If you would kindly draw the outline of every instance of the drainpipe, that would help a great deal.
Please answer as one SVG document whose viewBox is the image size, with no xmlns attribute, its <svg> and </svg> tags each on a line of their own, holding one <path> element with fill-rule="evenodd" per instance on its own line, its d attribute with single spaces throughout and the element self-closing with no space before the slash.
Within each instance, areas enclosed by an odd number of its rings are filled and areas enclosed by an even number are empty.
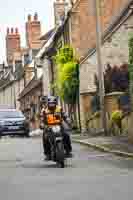
<svg viewBox="0 0 133 200">
<path fill-rule="evenodd" d="M 16 81 L 15 83 L 15 78 L 13 82 L 13 87 L 14 99 L 14 106 L 16 109 L 16 97 L 17 93 L 16 95 L 15 85 Z"/>
<path fill-rule="evenodd" d="M 49 65 L 50 72 L 49 70 L 50 76 L 50 83 L 53 84 L 54 82 L 54 66 L 52 60 L 53 59 L 48 60 L 50 61 L 50 67 Z M 49 89 L 51 90 L 51 94 L 54 95 L 55 93 L 54 88 L 51 88 L 53 89 Z"/>
<path fill-rule="evenodd" d="M 49 70 L 50 66 L 50 64 L 49 57 L 47 56 L 44 57 L 43 68 L 43 95 L 46 96 L 50 95 L 51 94 L 50 89 L 50 85 L 51 75 Z"/>
<path fill-rule="evenodd" d="M 34 58 L 34 70 L 35 80 L 37 80 L 37 69 L 36 60 Z"/>
<path fill-rule="evenodd" d="M 77 78 L 79 82 L 79 85 L 77 93 L 77 98 L 78 112 L 78 116 L 79 126 L 80 134 L 81 132 L 81 122 L 80 109 L 80 79 L 79 66 L 79 62 L 77 65 Z"/>
</svg>

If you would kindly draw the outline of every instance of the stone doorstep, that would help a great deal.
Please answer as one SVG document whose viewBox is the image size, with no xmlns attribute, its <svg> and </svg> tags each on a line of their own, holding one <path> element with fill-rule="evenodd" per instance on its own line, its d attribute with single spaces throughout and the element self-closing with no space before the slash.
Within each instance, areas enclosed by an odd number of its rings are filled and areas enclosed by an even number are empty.
<svg viewBox="0 0 133 200">
<path fill-rule="evenodd" d="M 113 150 L 108 149 L 110 148 L 105 147 L 102 145 L 95 144 L 88 142 L 84 140 L 78 140 L 72 139 L 73 142 L 78 143 L 82 145 L 83 145 L 94 148 L 95 149 L 99 150 L 103 152 L 112 153 L 119 156 L 133 158 L 133 153 L 123 152 L 125 151 Z"/>
</svg>

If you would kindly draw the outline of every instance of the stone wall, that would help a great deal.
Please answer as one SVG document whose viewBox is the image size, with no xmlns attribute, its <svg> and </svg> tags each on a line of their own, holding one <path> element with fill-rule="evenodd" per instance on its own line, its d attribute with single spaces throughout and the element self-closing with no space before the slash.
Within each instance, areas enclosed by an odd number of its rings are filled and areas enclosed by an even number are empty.
<svg viewBox="0 0 133 200">
<path fill-rule="evenodd" d="M 7 88 L 2 88 L 0 91 L 0 104 L 3 105 L 7 105 L 13 107 L 15 107 L 15 84 L 12 82 L 13 83 L 9 83 L 11 84 L 6 87 Z"/>
<path fill-rule="evenodd" d="M 96 40 L 95 21 L 95 17 L 94 0 L 80 0 L 76 2 L 74 7 L 73 8 L 71 16 L 71 27 L 72 43 L 74 47 L 79 55 L 79 56 L 83 56 L 87 51 L 95 46 Z M 101 17 L 102 31 L 103 31 L 107 28 L 109 24 L 116 15 L 118 15 L 118 14 L 128 2 L 128 0 L 103 0 L 105 1 L 101 1 Z"/>
<path fill-rule="evenodd" d="M 129 55 L 128 46 L 128 41 L 131 33 L 132 33 L 133 18 L 132 14 L 124 23 L 118 25 L 116 30 L 111 32 L 110 33 L 102 46 L 102 62 L 105 70 L 105 66 L 108 62 L 109 63 L 113 66 L 114 65 L 118 65 L 118 66 L 126 62 L 128 62 L 128 53 Z M 87 58 L 81 63 L 80 70 L 80 94 L 85 93 L 91 93 L 95 90 L 94 77 L 95 74 L 98 74 L 97 63 L 97 56 L 95 51 Z M 113 110 L 117 108 L 115 101 L 116 100 L 112 100 L 113 102 L 110 101 L 110 97 L 107 97 L 109 101 L 109 106 L 106 105 L 107 109 L 109 109 Z M 82 100 L 81 103 L 81 116 L 85 116 L 82 108 L 84 107 L 83 102 Z M 96 122 L 91 126 L 96 126 Z M 99 123 L 98 121 L 98 125 L 99 127 Z M 81 117 L 84 118 L 86 117 Z"/>
<path fill-rule="evenodd" d="M 80 91 L 81 95 L 83 93 L 90 92 L 88 93 L 94 92 L 96 91 L 96 87 L 94 83 L 95 80 L 94 77 L 97 72 L 96 59 L 95 57 L 95 63 L 89 63 L 87 59 L 84 63 L 83 62 L 80 66 Z"/>
<path fill-rule="evenodd" d="M 0 88 L 0 105 L 7 105 L 13 107 L 17 106 L 15 107 L 18 109 L 20 109 L 20 102 L 18 101 L 20 92 L 24 89 L 24 79 L 22 78 L 23 79 L 13 82 L 11 82 L 6 86 L 2 88 Z"/>
<path fill-rule="evenodd" d="M 88 94 L 84 94 L 80 95 L 80 115 L 81 121 L 82 131 L 85 131 L 87 127 L 87 121 L 91 115 L 92 111 L 91 110 L 91 100 L 93 96 Z"/>
<path fill-rule="evenodd" d="M 100 115 L 96 115 L 96 113 L 92 113 L 91 106 L 91 100 L 93 96 L 87 95 L 81 96 L 82 99 L 81 104 L 82 111 L 81 109 L 81 114 L 82 130 L 88 128 L 90 132 L 98 132 L 101 128 L 102 130 L 101 121 Z M 107 123 L 108 129 L 110 126 L 110 118 L 113 111 L 118 110 L 119 106 L 118 102 L 118 98 L 124 93 L 117 92 L 113 92 L 115 93 L 111 93 L 107 95 L 106 94 L 105 101 L 106 115 L 107 119 Z M 124 120 L 123 121 L 123 126 L 125 126 L 125 130 L 127 128 L 127 124 L 125 124 L 126 119 Z M 86 121 L 89 120 L 88 122 Z"/>
<path fill-rule="evenodd" d="M 101 50 L 102 52 L 102 62 L 105 70 L 105 67 L 108 62 L 109 63 L 113 66 L 114 65 L 118 65 L 118 66 L 124 63 L 127 63 L 128 61 L 129 50 L 128 49 L 128 42 L 130 35 L 132 32 L 132 28 L 131 28 L 133 24 L 133 16 L 131 16 L 115 31 L 117 32 L 113 32 L 110 36 L 104 43 Z M 92 76 L 93 78 L 93 75 L 98 73 L 97 64 L 97 57 L 96 52 L 91 55 L 82 63 L 81 62 L 80 73 L 80 78 L 81 76 L 80 82 L 81 86 L 80 87 L 80 91 L 82 94 L 82 91 L 90 92 L 88 88 L 91 86 L 90 88 L 95 88 L 95 86 Z"/>
</svg>

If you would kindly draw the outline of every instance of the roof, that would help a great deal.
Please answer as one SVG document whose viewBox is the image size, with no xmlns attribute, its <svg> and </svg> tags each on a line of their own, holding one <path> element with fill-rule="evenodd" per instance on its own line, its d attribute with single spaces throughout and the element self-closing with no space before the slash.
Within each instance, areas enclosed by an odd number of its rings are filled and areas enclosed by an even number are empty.
<svg viewBox="0 0 133 200">
<path fill-rule="evenodd" d="M 40 50 L 36 57 L 37 58 L 41 58 L 45 55 L 47 55 L 47 54 L 51 49 L 52 48 L 56 38 L 61 34 L 64 27 L 68 19 L 69 15 L 69 12 L 68 14 L 64 20 L 63 22 L 62 20 L 62 24 L 58 25 L 54 30 L 51 35 L 51 36 L 45 44 Z"/>
<path fill-rule="evenodd" d="M 47 33 L 40 37 L 40 40 L 48 40 L 51 36 L 55 29 L 55 28 L 52 29 L 47 32 Z"/>
<path fill-rule="evenodd" d="M 117 31 L 120 26 L 127 20 L 127 18 L 133 14 L 133 11 L 131 6 L 133 5 L 133 0 L 128 0 L 128 2 L 125 6 L 119 14 L 118 12 L 118 15 L 113 18 L 108 27 L 104 32 L 102 38 L 102 43 L 103 43 L 112 36 L 113 33 Z M 96 52 L 96 46 L 92 47 L 94 48 L 89 49 L 85 56 L 81 58 L 80 62 L 82 63 L 83 62 L 94 53 Z M 130 9 L 131 7 L 131 11 Z"/>
<path fill-rule="evenodd" d="M 42 76 L 41 78 L 36 80 L 34 76 L 33 78 L 29 83 L 20 94 L 19 96 L 19 100 L 29 93 L 29 92 L 33 91 L 31 90 L 35 88 L 40 84 L 42 84 Z"/>
<path fill-rule="evenodd" d="M 51 46 L 52 46 L 56 32 L 56 29 L 52 34 L 51 36 L 45 44 L 40 50 L 37 55 L 36 58 L 42 58 L 44 55 L 44 53 L 45 55 Z"/>
<path fill-rule="evenodd" d="M 11 84 L 13 80 L 12 81 L 11 72 L 9 71 L 5 74 L 4 74 L 0 80 L 0 90 L 6 87 L 10 84 Z"/>
<path fill-rule="evenodd" d="M 14 81 L 12 80 L 7 79 L 6 81 L 5 79 L 0 87 L 0 91 L 1 90 L 11 85 Z"/>
</svg>

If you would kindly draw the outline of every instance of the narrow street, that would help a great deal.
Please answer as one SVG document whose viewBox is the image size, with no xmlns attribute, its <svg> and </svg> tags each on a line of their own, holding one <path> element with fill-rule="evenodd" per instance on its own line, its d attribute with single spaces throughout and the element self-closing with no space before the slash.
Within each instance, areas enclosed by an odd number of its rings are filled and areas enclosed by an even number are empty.
<svg viewBox="0 0 133 200">
<path fill-rule="evenodd" d="M 75 144 L 73 145 L 74 151 L 74 158 L 69 160 L 67 168 L 63 169 L 57 168 L 55 164 L 50 162 L 44 162 L 42 152 L 41 140 L 33 138 L 28 139 L 18 138 L 8 138 L 0 140 L 1 145 L 0 146 L 0 198 L 3 200 L 7 200 L 11 199 L 18 200 L 40 200 L 44 199 L 51 200 L 86 200 L 90 199 L 95 200 L 115 200 L 119 199 L 124 200 L 132 200 L 133 192 L 132 188 L 133 182 L 133 160 L 125 158 L 121 158 L 116 156 L 100 152 Z"/>
</svg>

